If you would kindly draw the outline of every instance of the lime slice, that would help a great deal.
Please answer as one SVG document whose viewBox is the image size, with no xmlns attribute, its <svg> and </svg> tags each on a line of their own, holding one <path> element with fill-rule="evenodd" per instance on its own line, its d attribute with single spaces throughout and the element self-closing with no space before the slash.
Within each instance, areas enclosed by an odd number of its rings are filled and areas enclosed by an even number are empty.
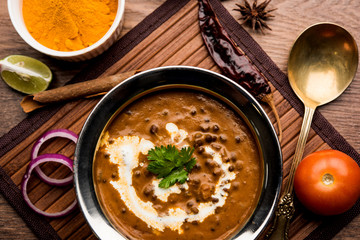
<svg viewBox="0 0 360 240">
<path fill-rule="evenodd" d="M 52 74 L 50 69 L 43 63 L 33 58 L 25 56 L 19 55 L 11 55 L 0 61 L 0 66 L 1 76 L 6 83 L 12 88 L 23 93 L 28 94 L 33 94 L 47 89 L 52 79 Z"/>
</svg>

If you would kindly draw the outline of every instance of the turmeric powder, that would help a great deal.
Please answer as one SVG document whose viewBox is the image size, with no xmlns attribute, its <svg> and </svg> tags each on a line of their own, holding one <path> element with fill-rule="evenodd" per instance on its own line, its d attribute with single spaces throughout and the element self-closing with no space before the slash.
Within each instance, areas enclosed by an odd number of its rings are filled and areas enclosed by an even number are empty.
<svg viewBox="0 0 360 240">
<path fill-rule="evenodd" d="M 85 48 L 93 44 L 102 38 L 111 26 L 115 18 L 117 10 L 118 0 L 23 0 L 23 16 L 26 27 L 35 40 L 48 48 L 60 51 L 73 51 Z"/>
</svg>

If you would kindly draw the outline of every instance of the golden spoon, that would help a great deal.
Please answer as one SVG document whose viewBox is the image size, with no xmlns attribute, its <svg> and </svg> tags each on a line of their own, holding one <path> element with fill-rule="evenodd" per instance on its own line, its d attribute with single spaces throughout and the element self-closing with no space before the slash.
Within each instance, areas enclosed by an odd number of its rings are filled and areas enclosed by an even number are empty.
<svg viewBox="0 0 360 240">
<path fill-rule="evenodd" d="M 302 124 L 288 179 L 281 197 L 277 208 L 273 225 L 266 237 L 272 240 L 288 239 L 288 234 L 289 224 L 295 210 L 293 204 L 293 184 L 295 171 L 302 158 L 315 109 L 319 106 L 327 103 L 337 98 L 350 84 L 356 73 L 358 64 L 358 49 L 355 41 L 351 35 L 343 28 L 337 25 L 330 23 L 320 23 L 309 27 L 298 37 L 291 50 L 288 62 L 288 76 L 291 87 L 299 98 L 305 104 L 305 110 Z"/>
</svg>

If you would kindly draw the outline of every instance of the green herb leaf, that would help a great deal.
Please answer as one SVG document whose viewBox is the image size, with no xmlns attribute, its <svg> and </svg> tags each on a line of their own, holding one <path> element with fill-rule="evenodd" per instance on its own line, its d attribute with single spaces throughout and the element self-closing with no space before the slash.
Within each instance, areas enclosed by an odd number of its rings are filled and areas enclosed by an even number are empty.
<svg viewBox="0 0 360 240">
<path fill-rule="evenodd" d="M 191 160 L 185 164 L 185 166 L 188 172 L 192 170 L 191 169 L 196 165 L 196 159 L 195 158 L 191 158 Z"/>
<path fill-rule="evenodd" d="M 156 147 L 152 149 L 148 152 L 148 160 L 152 161 L 148 165 L 147 169 L 151 172 L 158 175 L 158 178 L 162 178 L 166 176 L 176 167 L 174 161 L 175 163 L 175 158 L 178 153 L 176 148 L 173 146 L 168 145 L 167 147 L 163 146 L 159 147 Z"/>
<path fill-rule="evenodd" d="M 184 169 L 177 169 L 173 171 L 167 176 L 160 181 L 159 186 L 161 188 L 168 188 L 178 182 L 182 184 L 187 180 L 188 176 L 188 172 Z"/>
<path fill-rule="evenodd" d="M 165 146 L 155 147 L 148 152 L 148 159 L 150 162 L 147 168 L 151 173 L 157 174 L 157 178 L 164 178 L 159 182 L 159 187 L 163 188 L 167 188 L 175 184 L 176 182 L 183 183 L 185 182 L 188 176 L 188 172 L 193 168 L 196 163 L 196 159 L 191 157 L 194 151 L 194 148 L 187 147 L 183 148 L 179 151 L 174 145 L 169 145 Z"/>
</svg>

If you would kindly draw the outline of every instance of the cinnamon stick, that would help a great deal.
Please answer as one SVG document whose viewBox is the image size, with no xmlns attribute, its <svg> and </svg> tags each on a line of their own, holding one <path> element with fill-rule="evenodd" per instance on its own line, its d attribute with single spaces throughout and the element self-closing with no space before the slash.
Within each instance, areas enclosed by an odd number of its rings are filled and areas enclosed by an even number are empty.
<svg viewBox="0 0 360 240">
<path fill-rule="evenodd" d="M 107 92 L 121 82 L 139 72 L 137 69 L 132 71 L 126 72 L 99 78 L 74 84 L 66 85 L 62 87 L 40 92 L 32 95 L 25 96 L 20 104 L 24 112 L 28 113 L 37 109 L 53 103 L 62 102 L 82 98 L 87 98 L 105 94 Z"/>
</svg>

